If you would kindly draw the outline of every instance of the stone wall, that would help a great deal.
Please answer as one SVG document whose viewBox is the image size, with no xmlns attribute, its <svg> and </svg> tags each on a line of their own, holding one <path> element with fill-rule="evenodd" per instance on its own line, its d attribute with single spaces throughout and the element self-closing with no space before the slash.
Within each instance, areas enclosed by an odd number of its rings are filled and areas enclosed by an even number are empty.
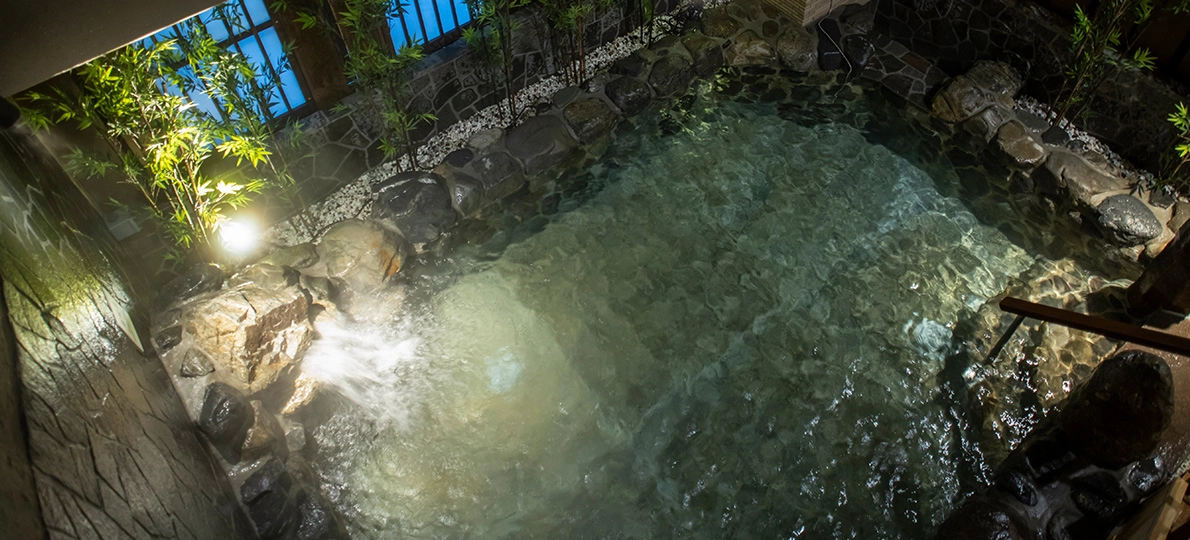
<svg viewBox="0 0 1190 540">
<path fill-rule="evenodd" d="M 1063 69 L 1069 54 L 1070 23 L 1033 3 L 1014 0 L 882 0 L 876 3 L 875 29 L 933 61 L 951 76 L 966 72 L 980 59 L 1000 60 L 1011 64 L 1024 75 L 1027 83 L 1025 93 L 1052 104 L 1064 80 Z M 1122 76 L 1106 82 L 1098 92 L 1094 107 L 1095 115 L 1079 124 L 1129 159 L 1156 172 L 1161 154 L 1172 141 L 1173 129 L 1166 119 L 1179 101 L 1188 99 L 1183 89 L 1180 93 L 1148 74 Z"/>
<path fill-rule="evenodd" d="M 0 132 L 0 268 L 7 311 L 3 324 L 12 328 L 27 431 L 30 462 L 44 524 L 50 538 L 241 538 L 234 501 L 214 472 L 211 460 L 199 441 L 159 361 L 140 351 L 141 343 L 134 324 L 135 304 L 127 279 L 100 249 L 107 244 L 99 234 L 87 235 L 62 217 L 93 213 L 87 206 L 75 206 L 54 181 L 55 171 L 45 168 L 27 133 Z M 4 485 L 19 483 L 10 470 L 2 469 Z"/>
</svg>

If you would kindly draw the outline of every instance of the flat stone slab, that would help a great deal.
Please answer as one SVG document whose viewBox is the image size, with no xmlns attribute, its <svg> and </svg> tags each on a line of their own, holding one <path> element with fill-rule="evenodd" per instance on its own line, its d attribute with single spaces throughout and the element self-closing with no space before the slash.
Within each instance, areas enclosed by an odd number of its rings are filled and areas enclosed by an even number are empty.
<svg viewBox="0 0 1190 540">
<path fill-rule="evenodd" d="M 630 116 L 638 114 L 648 106 L 652 98 L 652 94 L 648 85 L 639 79 L 632 77 L 622 77 L 610 81 L 604 88 L 605 93 L 615 106 L 624 114 Z"/>
<path fill-rule="evenodd" d="M 1083 158 L 1065 151 L 1053 151 L 1042 166 L 1032 174 L 1042 192 L 1054 194 L 1067 193 L 1073 202 L 1088 207 L 1093 207 L 1092 198 L 1098 194 L 1127 188 L 1126 180 L 1106 173 L 1093 166 Z"/>
<path fill-rule="evenodd" d="M 494 201 L 501 199 L 515 192 L 524 184 L 525 178 L 524 171 L 519 163 L 507 152 L 499 151 L 477 157 L 462 171 L 478 180 L 482 185 L 485 199 Z"/>
<path fill-rule="evenodd" d="M 1020 166 L 1032 166 L 1040 163 L 1046 158 L 1046 150 L 1034 140 L 1027 127 L 1019 121 L 1013 120 L 1003 125 L 999 130 L 997 136 L 997 143 L 1002 152 Z"/>
</svg>

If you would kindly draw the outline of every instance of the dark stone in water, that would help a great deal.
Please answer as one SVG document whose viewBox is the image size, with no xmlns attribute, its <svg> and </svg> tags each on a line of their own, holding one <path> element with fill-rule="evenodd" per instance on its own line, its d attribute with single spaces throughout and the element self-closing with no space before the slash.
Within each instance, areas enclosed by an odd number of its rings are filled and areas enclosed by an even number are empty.
<svg viewBox="0 0 1190 540">
<path fill-rule="evenodd" d="M 446 180 L 435 174 L 415 171 L 395 175 L 377 184 L 373 189 L 376 198 L 373 208 L 373 217 L 377 219 L 387 219 L 395 223 L 402 234 L 409 241 L 415 243 L 429 242 L 437 238 L 458 219 L 458 214 L 453 210 L 451 197 L 445 187 Z"/>
<path fill-rule="evenodd" d="M 1172 195 L 1164 189 L 1157 189 L 1149 192 L 1148 203 L 1158 208 L 1164 209 L 1174 204 L 1176 201 Z"/>
<path fill-rule="evenodd" d="M 1020 502 L 1028 506 L 1035 506 L 1038 501 L 1037 488 L 1033 481 L 1024 473 L 1014 470 L 1009 470 L 998 476 L 995 483 L 996 487 L 1005 492 L 1011 495 Z"/>
<path fill-rule="evenodd" d="M 710 76 L 723 65 L 725 58 L 723 46 L 719 42 L 700 33 L 695 32 L 682 37 L 682 44 L 690 51 L 693 61 L 693 69 L 698 76 L 705 77 Z"/>
<path fill-rule="evenodd" d="M 199 420 L 199 427 L 214 447 L 227 462 L 235 464 L 240 461 L 241 449 L 254 418 L 254 411 L 248 401 L 240 391 L 224 383 L 217 382 L 207 386 Z"/>
<path fill-rule="evenodd" d="M 284 538 L 292 534 L 298 523 L 298 509 L 287 493 L 293 484 L 293 479 L 280 461 L 273 459 L 249 476 L 240 488 L 241 498 L 256 529 L 262 540 Z"/>
<path fill-rule="evenodd" d="M 518 126 L 509 130 L 505 138 L 505 145 L 511 155 L 519 160 L 524 166 L 526 175 L 533 175 L 549 169 L 563 161 L 577 147 L 577 142 L 570 134 L 562 120 L 553 115 L 542 115 L 530 118 Z"/>
<path fill-rule="evenodd" d="M 1021 532 L 1025 528 L 1016 521 L 1006 508 L 986 497 L 973 497 L 947 518 L 940 528 L 936 536 L 936 540 L 1023 540 L 1027 537 Z"/>
<path fill-rule="evenodd" d="M 1042 439 L 1024 449 L 1024 455 L 1027 463 L 1036 473 L 1039 478 L 1054 473 L 1075 459 L 1068 446 L 1057 440 L 1051 439 Z"/>
<path fill-rule="evenodd" d="M 1116 355 L 1102 362 L 1087 382 L 1073 392 L 1059 418 L 1061 429 L 1067 436 L 1075 453 L 1093 463 L 1108 469 L 1115 469 L 1149 456 L 1157 446 L 1161 435 L 1171 422 L 1174 408 L 1172 375 L 1169 366 L 1160 357 L 1140 351 L 1128 351 Z"/>
<path fill-rule="evenodd" d="M 1077 508 L 1089 516 L 1103 522 L 1112 522 L 1126 508 L 1128 497 L 1116 479 L 1109 473 L 1101 471 L 1075 479 L 1071 483 L 1071 497 Z"/>
<path fill-rule="evenodd" d="M 862 35 L 850 35 L 843 39 L 842 46 L 847 59 L 851 63 L 851 68 L 857 73 L 863 70 L 869 63 L 875 54 L 875 47 L 868 38 Z"/>
<path fill-rule="evenodd" d="M 181 326 L 174 326 L 161 331 L 152 338 L 159 352 L 163 353 L 170 350 L 176 346 L 181 340 L 183 330 Z"/>
<path fill-rule="evenodd" d="M 1110 238 L 1125 245 L 1139 245 L 1159 236 L 1163 230 L 1162 224 L 1145 204 L 1131 195 L 1122 194 L 1109 197 L 1101 202 L 1095 211 L 1098 225 Z"/>
<path fill-rule="evenodd" d="M 631 116 L 638 114 L 644 110 L 651 101 L 652 96 L 648 85 L 638 79 L 631 77 L 622 77 L 611 81 L 604 88 L 605 93 L 612 102 L 624 115 Z"/>
<path fill-rule="evenodd" d="M 169 281 L 162 289 L 158 298 L 159 306 L 164 307 L 198 295 L 203 293 L 217 290 L 221 288 L 224 278 L 222 270 L 214 265 L 206 264 L 197 266 Z"/>
<path fill-rule="evenodd" d="M 336 540 L 342 538 L 339 525 L 329 502 L 319 493 L 301 489 L 295 498 L 297 503 L 299 518 L 299 522 L 296 533 L 297 540 Z"/>
<path fill-rule="evenodd" d="M 1128 474 L 1128 479 L 1131 484 L 1139 490 L 1142 494 L 1147 495 L 1159 488 L 1163 484 L 1166 475 L 1160 457 L 1155 457 L 1150 459 L 1140 461 L 1135 464 Z"/>
<path fill-rule="evenodd" d="M 1034 192 L 1036 187 L 1032 177 L 1020 171 L 1014 171 L 1010 179 L 1010 191 L 1014 193 L 1025 194 L 1030 194 Z"/>
<path fill-rule="evenodd" d="M 841 69 L 844 63 L 843 54 L 838 45 L 841 40 L 841 34 L 838 25 L 834 20 L 828 19 L 824 19 L 817 25 L 818 35 L 818 46 L 819 64 L 822 69 L 826 71 L 831 71 Z"/>
</svg>

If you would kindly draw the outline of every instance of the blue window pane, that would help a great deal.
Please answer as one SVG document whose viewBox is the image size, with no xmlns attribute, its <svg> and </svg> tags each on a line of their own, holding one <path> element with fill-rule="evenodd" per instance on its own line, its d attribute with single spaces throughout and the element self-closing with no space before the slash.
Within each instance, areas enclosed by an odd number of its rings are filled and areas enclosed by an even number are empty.
<svg viewBox="0 0 1190 540">
<path fill-rule="evenodd" d="M 434 5 L 434 0 L 417 0 L 427 34 L 424 36 L 426 41 L 436 38 L 441 35 L 435 16 Z"/>
<path fill-rule="evenodd" d="M 269 20 L 270 16 L 265 5 L 264 0 L 244 0 L 243 4 L 247 8 L 247 13 L 251 20 L 251 25 L 260 25 Z"/>
<path fill-rule="evenodd" d="M 262 84 L 268 84 L 268 74 L 263 72 L 266 70 L 263 63 L 265 59 L 263 53 L 256 41 L 255 37 L 249 37 L 237 42 L 236 46 L 247 59 L 249 63 L 260 68 L 261 73 L 257 77 L 258 82 Z M 268 96 L 269 104 L 269 109 L 275 114 L 279 114 L 285 112 L 284 104 L 280 99 L 280 97 L 274 92 Z"/>
<path fill-rule="evenodd" d="M 440 17 L 443 32 L 449 32 L 455 28 L 454 19 L 452 15 L 451 8 L 452 0 L 436 0 L 436 4 L 438 9 L 438 13 Z"/>
<path fill-rule="evenodd" d="M 296 76 L 292 69 L 286 69 L 278 73 L 280 89 L 289 103 L 289 108 L 295 108 L 306 102 L 302 92 Z M 259 37 L 264 46 L 270 64 L 275 70 L 284 64 L 284 55 L 282 42 L 275 29 L 270 27 L 260 32 Z M 279 114 L 285 112 L 284 103 L 281 103 L 281 111 L 273 110 L 274 114 Z"/>
<path fill-rule="evenodd" d="M 470 21 L 471 19 L 470 13 L 466 4 L 463 0 L 454 0 L 454 9 L 460 26 L 464 25 Z"/>
<path fill-rule="evenodd" d="M 408 31 L 411 41 L 407 41 L 402 24 L 401 17 L 392 17 L 389 19 L 390 31 L 394 45 L 399 48 L 408 44 L 421 43 L 425 43 L 417 22 L 416 13 L 410 8 L 408 13 L 404 17 L 408 26 Z"/>
</svg>

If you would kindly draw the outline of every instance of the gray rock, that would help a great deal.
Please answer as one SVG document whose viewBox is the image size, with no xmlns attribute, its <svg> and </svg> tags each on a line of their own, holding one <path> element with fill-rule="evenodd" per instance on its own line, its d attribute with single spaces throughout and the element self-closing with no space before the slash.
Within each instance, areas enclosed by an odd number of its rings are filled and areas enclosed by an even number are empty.
<svg viewBox="0 0 1190 540">
<path fill-rule="evenodd" d="M 312 266 L 318 262 L 318 255 L 313 243 L 303 243 L 298 245 L 281 248 L 271 253 L 259 261 L 260 264 L 269 264 L 277 266 L 286 266 L 300 270 Z"/>
<path fill-rule="evenodd" d="M 285 438 L 279 423 L 274 415 L 266 410 L 260 401 L 250 401 L 254 417 L 252 425 L 249 427 L 245 441 L 242 448 L 242 459 L 246 461 L 252 461 L 268 455 L 284 458 L 288 455 L 288 449 Z"/>
<path fill-rule="evenodd" d="M 1027 506 L 1035 506 L 1038 501 L 1037 487 L 1034 481 L 1026 474 L 1020 471 L 1014 470 L 1009 470 L 1000 474 L 996 477 L 995 484 L 996 488 L 1010 495 L 1019 502 Z"/>
<path fill-rule="evenodd" d="M 296 536 L 296 540 L 336 540 L 343 537 L 332 507 L 328 501 L 319 493 L 311 489 L 301 489 L 295 498 L 297 503 L 299 518 Z"/>
<path fill-rule="evenodd" d="M 227 280 L 227 289 L 239 289 L 252 287 L 267 291 L 277 291 L 297 283 L 299 274 L 291 268 L 265 263 L 258 263 L 245 268 Z"/>
<path fill-rule="evenodd" d="M 1017 71 L 1005 62 L 983 60 L 978 62 L 966 73 L 966 77 L 990 99 L 1010 109 L 1014 106 L 1014 98 L 1023 86 L 1023 80 Z"/>
<path fill-rule="evenodd" d="M 1159 236 L 1163 230 L 1163 226 L 1150 209 L 1142 202 L 1134 197 L 1124 194 L 1109 197 L 1102 201 L 1096 209 L 1097 224 L 1111 239 L 1124 245 L 1130 246 L 1142 244 Z"/>
<path fill-rule="evenodd" d="M 1126 493 L 1114 476 L 1104 471 L 1099 471 L 1088 475 L 1082 476 L 1071 481 L 1071 498 L 1075 505 L 1083 514 L 1103 523 L 1112 523 L 1121 515 L 1130 501 Z"/>
<path fill-rule="evenodd" d="M 1033 177 L 1042 192 L 1056 195 L 1065 194 L 1075 203 L 1084 207 L 1090 207 L 1092 198 L 1097 194 L 1125 188 L 1127 184 L 1124 179 L 1107 174 L 1096 168 L 1081 157 L 1065 151 L 1053 151 L 1041 167 L 1033 171 Z"/>
<path fill-rule="evenodd" d="M 998 132 L 1001 127 L 1012 118 L 1012 111 L 998 105 L 993 105 L 984 109 L 963 123 L 963 127 L 969 132 L 985 141 L 990 141 Z"/>
<path fill-rule="evenodd" d="M 571 137 L 562 120 L 552 115 L 533 116 L 508 132 L 505 139 L 505 146 L 510 154 L 523 163 L 526 175 L 537 174 L 559 164 L 574 152 L 577 142 Z"/>
<path fill-rule="evenodd" d="M 769 42 L 761 38 L 751 30 L 746 30 L 738 35 L 727 49 L 726 54 L 726 60 L 729 65 L 736 67 L 767 65 L 773 62 L 775 58 L 775 52 Z"/>
<path fill-rule="evenodd" d="M 443 160 L 443 163 L 458 168 L 464 167 L 475 157 L 475 152 L 468 148 L 462 148 L 451 152 L 446 155 Z"/>
<path fill-rule="evenodd" d="M 293 478 L 280 461 L 272 459 L 246 479 L 240 490 L 242 503 L 247 507 L 249 516 L 262 540 L 280 539 L 292 534 L 297 527 L 299 519 L 297 506 L 289 496 L 289 491 L 293 484 Z"/>
<path fill-rule="evenodd" d="M 243 442 L 247 436 L 247 431 L 253 421 L 253 408 L 240 391 L 224 383 L 216 382 L 206 388 L 199 419 L 199 427 L 216 451 L 229 463 L 234 465 L 240 461 Z"/>
<path fill-rule="evenodd" d="M 623 77 L 611 80 L 605 87 L 605 93 L 615 106 L 626 116 L 632 116 L 640 113 L 649 105 L 652 95 L 649 86 L 638 79 L 631 77 Z"/>
<path fill-rule="evenodd" d="M 215 368 L 208 355 L 203 351 L 196 349 L 186 351 L 180 370 L 180 375 L 184 377 L 190 378 L 203 376 L 213 372 Z"/>
<path fill-rule="evenodd" d="M 1153 206 L 1162 209 L 1170 208 L 1176 201 L 1175 197 L 1164 189 L 1159 189 L 1150 190 L 1148 197 L 1148 202 Z"/>
<path fill-rule="evenodd" d="M 874 27 L 874 11 L 869 5 L 845 16 L 842 20 L 845 23 L 857 32 L 865 34 L 871 32 Z"/>
<path fill-rule="evenodd" d="M 573 102 L 564 109 L 564 116 L 582 143 L 589 143 L 610 132 L 618 124 L 619 116 L 600 98 L 589 98 Z"/>
<path fill-rule="evenodd" d="M 1163 460 L 1159 457 L 1152 457 L 1154 458 L 1138 461 L 1129 471 L 1127 477 L 1129 482 L 1143 495 L 1147 495 L 1162 487 L 1163 483 L 1167 480 L 1168 474 L 1163 464 Z"/>
<path fill-rule="evenodd" d="M 815 71 L 818 67 L 817 56 L 817 35 L 798 25 L 792 25 L 786 32 L 779 37 L 776 43 L 776 52 L 781 64 L 790 69 L 803 72 Z"/>
<path fill-rule="evenodd" d="M 609 73 L 616 75 L 621 75 L 627 77 L 640 77 L 646 73 L 651 65 L 650 59 L 646 57 L 644 52 L 640 51 L 635 51 L 625 57 L 615 61 L 609 69 Z"/>
<path fill-rule="evenodd" d="M 702 20 L 702 30 L 704 34 L 715 37 L 724 38 L 728 38 L 734 35 L 740 28 L 738 21 L 731 17 L 723 6 L 710 10 L 705 13 Z"/>
<path fill-rule="evenodd" d="M 352 290 L 358 292 L 370 291 L 386 283 L 399 272 L 404 262 L 406 253 L 405 242 L 399 234 L 374 221 L 350 219 L 335 224 L 323 235 L 317 246 L 320 259 L 326 267 L 327 277 L 341 280 Z"/>
<path fill-rule="evenodd" d="M 204 293 L 217 290 L 222 287 L 224 276 L 222 270 L 218 267 L 209 263 L 192 268 L 171 280 L 161 289 L 158 299 L 159 306 L 163 308 Z"/>
<path fill-rule="evenodd" d="M 686 54 L 672 53 L 662 57 L 653 64 L 648 80 L 650 85 L 658 96 L 672 95 L 684 91 L 694 76 L 693 63 L 692 59 Z"/>
<path fill-rule="evenodd" d="M 300 451 L 307 445 L 307 439 L 304 427 L 301 423 L 294 422 L 290 422 L 288 427 L 285 431 L 285 439 L 287 448 L 291 453 Z"/>
<path fill-rule="evenodd" d="M 871 58 L 875 55 L 876 49 L 873 43 L 865 36 L 856 34 L 847 36 L 843 39 L 842 43 L 843 51 L 853 70 L 857 72 L 863 69 L 870 62 Z"/>
<path fill-rule="evenodd" d="M 723 41 L 710 37 L 698 32 L 682 35 L 682 44 L 688 50 L 693 61 L 693 67 L 695 74 L 701 77 L 707 77 L 713 74 L 724 64 L 725 60 Z"/>
<path fill-rule="evenodd" d="M 487 130 L 481 131 L 471 136 L 467 143 L 467 147 L 477 155 L 483 155 L 494 151 L 494 147 L 501 141 L 504 135 L 504 130 L 501 128 L 492 128 Z"/>
<path fill-rule="evenodd" d="M 1022 526 L 1004 506 L 985 497 L 972 497 L 946 519 L 935 536 L 936 540 L 1024 540 L 1034 535 L 1024 535 Z"/>
<path fill-rule="evenodd" d="M 501 151 L 483 155 L 475 159 L 464 171 L 479 180 L 482 185 L 485 198 L 492 201 L 499 200 L 517 191 L 524 183 L 525 179 L 524 172 L 520 165 L 509 153 Z"/>
<path fill-rule="evenodd" d="M 1156 449 L 1162 434 L 1171 422 L 1174 409 L 1173 379 L 1169 366 L 1160 357 L 1141 351 L 1132 350 L 1118 354 L 1102 362 L 1088 381 L 1074 391 L 1059 416 L 1060 426 L 1075 453 L 1094 464 L 1107 469 L 1115 469 L 1149 456 Z"/>
<path fill-rule="evenodd" d="M 1190 221 L 1190 203 L 1189 203 L 1179 201 L 1175 203 L 1171 218 L 1170 219 L 1167 224 L 1171 231 L 1178 233 L 1187 222 Z"/>
<path fill-rule="evenodd" d="M 555 108 L 563 109 L 576 99 L 583 95 L 586 92 L 581 88 L 577 86 L 569 86 L 559 90 L 551 97 L 551 102 Z"/>
<path fill-rule="evenodd" d="M 457 221 L 458 215 L 453 207 L 451 197 L 447 190 L 445 179 L 433 173 L 417 172 L 407 172 L 398 174 L 376 184 L 373 188 L 375 199 L 373 206 L 373 218 L 389 220 L 395 224 L 407 241 L 420 244 L 434 240 Z"/>
<path fill-rule="evenodd" d="M 434 169 L 434 173 L 440 176 L 444 179 L 447 191 L 451 198 L 451 204 L 460 215 L 467 217 L 475 214 L 482 207 L 484 200 L 484 188 L 482 183 L 476 178 L 465 173 L 459 168 L 443 163 Z"/>
<path fill-rule="evenodd" d="M 947 82 L 937 93 L 931 105 L 932 114 L 942 120 L 949 122 L 961 122 L 971 118 L 991 106 L 991 102 L 977 86 L 966 75 L 959 75 Z"/>
<path fill-rule="evenodd" d="M 1046 152 L 1033 138 L 1028 129 L 1023 123 L 1014 120 L 1006 123 L 1000 128 L 997 134 L 997 143 L 1002 152 L 1006 155 L 1016 164 L 1022 166 L 1032 166 L 1040 163 L 1046 158 Z"/>
</svg>

